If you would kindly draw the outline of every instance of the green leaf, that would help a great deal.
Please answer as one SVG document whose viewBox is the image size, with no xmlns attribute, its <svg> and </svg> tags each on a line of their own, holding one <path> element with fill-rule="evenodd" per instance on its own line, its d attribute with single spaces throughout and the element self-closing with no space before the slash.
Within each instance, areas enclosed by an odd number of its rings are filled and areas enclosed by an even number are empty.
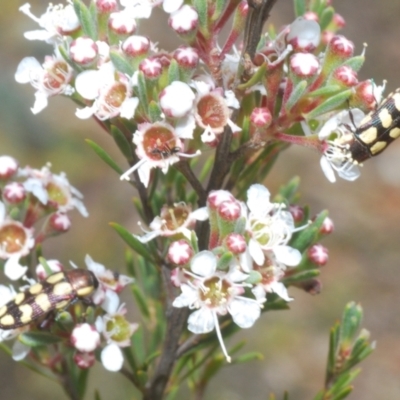
<svg viewBox="0 0 400 400">
<path fill-rule="evenodd" d="M 325 86 L 315 90 L 307 94 L 308 99 L 309 98 L 313 98 L 321 96 L 322 97 L 326 97 L 331 96 L 341 90 L 340 86 L 336 84 L 331 84 L 326 86 Z"/>
<path fill-rule="evenodd" d="M 176 60 L 174 59 L 172 59 L 169 66 L 168 71 L 168 84 L 170 84 L 175 81 L 180 81 L 180 73 L 179 66 Z"/>
<path fill-rule="evenodd" d="M 153 123 L 161 120 L 161 114 L 162 112 L 160 108 L 158 103 L 153 100 L 152 100 L 149 105 L 149 118 L 152 123 L 153 121 Z"/>
<path fill-rule="evenodd" d="M 132 292 L 135 300 L 142 316 L 146 318 L 150 318 L 150 312 L 147 304 L 148 300 L 143 294 L 139 287 L 135 285 L 135 286 L 132 287 Z"/>
<path fill-rule="evenodd" d="M 309 83 L 305 80 L 303 80 L 296 84 L 296 85 L 293 90 L 284 106 L 287 111 L 289 111 L 295 106 L 306 91 L 309 85 Z"/>
<path fill-rule="evenodd" d="M 54 273 L 48 264 L 45 258 L 41 257 L 39 257 L 39 261 L 40 263 L 43 267 L 46 273 L 46 274 L 50 275 Z"/>
<path fill-rule="evenodd" d="M 258 352 L 249 352 L 245 354 L 235 358 L 233 362 L 236 363 L 241 363 L 248 362 L 256 360 L 263 360 L 264 358 L 263 354 Z"/>
<path fill-rule="evenodd" d="M 348 89 L 341 92 L 337 94 L 332 96 L 325 101 L 303 117 L 308 120 L 319 116 L 328 112 L 336 109 L 342 104 L 348 100 L 352 93 L 352 89 Z"/>
<path fill-rule="evenodd" d="M 278 202 L 281 203 L 281 202 L 290 204 L 291 203 L 295 203 L 298 192 L 300 183 L 300 179 L 298 176 L 294 176 L 287 184 L 281 186 L 279 189 L 279 195 L 274 198 L 274 202 Z"/>
<path fill-rule="evenodd" d="M 45 346 L 61 342 L 62 340 L 61 338 L 45 332 L 26 332 L 24 333 L 23 333 L 18 336 L 18 340 L 25 345 L 31 347 Z"/>
<path fill-rule="evenodd" d="M 341 335 L 341 341 L 345 346 L 349 346 L 353 341 L 356 334 L 360 326 L 362 318 L 362 309 L 360 305 L 355 305 L 357 304 L 353 302 L 349 302 L 346 306 L 343 314 L 340 333 Z"/>
<path fill-rule="evenodd" d="M 85 139 L 86 143 L 90 146 L 101 159 L 115 171 L 116 171 L 118 175 L 122 175 L 123 171 L 122 170 L 111 157 L 104 149 L 93 141 L 88 139 Z"/>
<path fill-rule="evenodd" d="M 233 255 L 232 252 L 226 251 L 219 259 L 217 265 L 217 270 L 227 270 L 233 259 Z"/>
<path fill-rule="evenodd" d="M 133 354 L 136 361 L 132 361 L 133 364 L 141 366 L 144 364 L 146 356 L 146 340 L 144 334 L 144 330 L 142 325 L 141 324 L 137 330 L 136 330 L 132 336 L 131 340 L 132 346 L 131 345 L 132 353 Z"/>
<path fill-rule="evenodd" d="M 267 63 L 263 63 L 257 70 L 251 78 L 246 82 L 242 84 L 238 85 L 237 89 L 242 91 L 246 89 L 250 88 L 256 84 L 256 83 L 261 82 L 264 78 L 266 73 L 267 67 Z"/>
<path fill-rule="evenodd" d="M 114 50 L 110 50 L 110 58 L 116 70 L 131 77 L 135 71 L 134 70 L 134 69 L 126 58 L 118 51 L 113 49 Z"/>
<path fill-rule="evenodd" d="M 125 135 L 116 126 L 112 125 L 111 128 L 111 133 L 114 139 L 114 140 L 121 152 L 127 160 L 129 162 L 133 162 L 132 149 L 131 145 Z"/>
<path fill-rule="evenodd" d="M 93 18 L 91 11 L 87 8 L 85 4 L 79 0 L 74 0 L 73 3 L 74 9 L 80 22 L 83 31 L 85 35 L 89 37 L 96 42 L 97 39 L 97 22 L 95 18 Z"/>
<path fill-rule="evenodd" d="M 326 7 L 322 12 L 319 19 L 319 23 L 321 27 L 321 30 L 325 30 L 331 22 L 333 18 L 335 11 L 333 7 Z"/>
<path fill-rule="evenodd" d="M 351 67 L 354 71 L 358 72 L 361 68 L 363 65 L 365 61 L 365 56 L 361 55 L 357 56 L 355 56 L 346 60 L 342 65 Z"/>
<path fill-rule="evenodd" d="M 306 5 L 305 0 L 294 0 L 294 9 L 296 17 L 302 16 L 305 14 L 306 10 Z"/>
<path fill-rule="evenodd" d="M 210 37 L 210 32 L 208 29 L 208 1 L 206 0 L 193 0 L 193 5 L 197 11 L 199 23 L 199 27 L 201 31 L 206 37 Z"/>
<path fill-rule="evenodd" d="M 305 281 L 316 278 L 320 275 L 320 271 L 317 269 L 313 269 L 311 270 L 307 270 L 292 274 L 282 279 L 282 283 L 287 286 L 287 285 L 291 285 Z"/>
<path fill-rule="evenodd" d="M 137 92 L 140 106 L 143 108 L 146 115 L 148 114 L 148 107 L 149 101 L 147 91 L 146 80 L 144 76 L 143 72 L 139 71 L 137 77 Z"/>
<path fill-rule="evenodd" d="M 154 264 L 154 260 L 149 253 L 149 248 L 142 243 L 133 235 L 122 226 L 116 223 L 110 223 L 110 226 L 112 226 L 123 240 L 125 241 L 127 245 L 144 258 Z"/>
</svg>

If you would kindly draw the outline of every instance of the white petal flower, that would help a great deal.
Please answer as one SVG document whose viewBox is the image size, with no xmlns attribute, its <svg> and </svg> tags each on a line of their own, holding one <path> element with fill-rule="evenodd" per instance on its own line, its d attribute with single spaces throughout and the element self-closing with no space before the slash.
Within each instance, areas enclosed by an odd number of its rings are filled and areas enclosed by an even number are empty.
<svg viewBox="0 0 400 400">
<path fill-rule="evenodd" d="M 122 352 L 119 346 L 118 347 L 115 343 L 111 343 L 102 350 L 101 355 L 101 361 L 104 367 L 108 370 L 114 372 L 119 371 L 122 367 L 124 361 Z"/>
</svg>

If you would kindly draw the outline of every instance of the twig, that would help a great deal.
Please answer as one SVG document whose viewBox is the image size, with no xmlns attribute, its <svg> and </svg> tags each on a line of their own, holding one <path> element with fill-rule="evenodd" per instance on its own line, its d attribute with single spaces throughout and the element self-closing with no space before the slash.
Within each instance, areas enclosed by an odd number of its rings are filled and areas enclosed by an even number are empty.
<svg viewBox="0 0 400 400">
<path fill-rule="evenodd" d="M 252 61 L 254 58 L 258 44 L 260 40 L 262 33 L 263 27 L 265 23 L 269 16 L 271 10 L 277 0 L 248 0 L 249 10 L 247 18 L 246 23 L 244 38 L 244 43 L 242 55 L 243 59 L 247 53 Z"/>
</svg>

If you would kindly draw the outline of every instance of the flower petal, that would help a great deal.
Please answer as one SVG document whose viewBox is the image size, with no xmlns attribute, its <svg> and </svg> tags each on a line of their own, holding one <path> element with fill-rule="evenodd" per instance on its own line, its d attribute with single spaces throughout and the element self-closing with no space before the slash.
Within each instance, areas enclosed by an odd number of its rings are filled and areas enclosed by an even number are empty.
<svg viewBox="0 0 400 400">
<path fill-rule="evenodd" d="M 213 312 L 207 308 L 203 308 L 194 312 L 189 316 L 188 321 L 188 330 L 192 332 L 197 334 L 201 334 L 210 332 L 214 329 L 215 325 Z"/>
</svg>

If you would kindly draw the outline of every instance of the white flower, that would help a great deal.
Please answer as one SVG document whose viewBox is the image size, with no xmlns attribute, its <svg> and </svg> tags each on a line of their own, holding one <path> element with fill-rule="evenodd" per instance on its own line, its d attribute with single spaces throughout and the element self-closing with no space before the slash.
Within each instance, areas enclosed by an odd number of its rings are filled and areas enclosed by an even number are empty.
<svg viewBox="0 0 400 400">
<path fill-rule="evenodd" d="M 150 224 L 151 231 L 142 236 L 134 236 L 143 243 L 145 243 L 159 236 L 168 237 L 176 235 L 180 233 L 184 235 L 187 239 L 191 239 L 192 228 L 196 221 L 203 221 L 208 219 L 208 211 L 205 206 L 194 211 L 191 211 L 191 207 L 182 202 L 181 203 L 177 203 L 172 207 L 164 206 L 160 212 L 160 216 L 156 216 Z"/>
<path fill-rule="evenodd" d="M 129 80 L 120 75 L 120 80 L 115 80 L 115 70 L 112 63 L 105 63 L 100 66 L 98 70 L 87 70 L 80 73 L 77 77 L 75 83 L 76 91 L 84 98 L 88 100 L 94 100 L 93 104 L 89 107 L 81 109 L 77 109 L 76 114 L 77 118 L 86 119 L 94 115 L 101 120 L 109 119 L 119 115 L 124 118 L 129 119 L 133 118 L 136 109 L 139 103 L 139 99 L 132 96 L 132 87 Z"/>
<path fill-rule="evenodd" d="M 138 324 L 134 323 L 130 323 L 125 319 L 126 309 L 125 304 L 121 304 L 117 309 L 111 311 L 102 317 L 99 316 L 96 320 L 96 327 L 98 331 L 102 333 L 107 342 L 107 346 L 101 351 L 101 358 L 103 366 L 108 370 L 113 371 L 117 371 L 121 369 L 123 364 L 123 356 L 121 348 L 130 346 L 132 334 L 138 329 Z"/>
<path fill-rule="evenodd" d="M 39 30 L 29 31 L 24 34 L 25 38 L 29 40 L 40 40 L 55 45 L 61 42 L 63 38 L 63 35 L 67 35 L 79 29 L 80 23 L 72 4 L 67 4 L 65 7 L 59 4 L 57 5 L 50 4 L 45 13 L 38 18 L 30 12 L 30 4 L 26 3 L 18 9 L 40 25 L 39 26 L 44 29 Z"/>
<path fill-rule="evenodd" d="M 88 213 L 82 201 L 83 195 L 69 183 L 65 173 L 53 174 L 50 170 L 49 165 L 45 165 L 41 170 L 33 169 L 29 167 L 20 170 L 20 176 L 28 178 L 23 183 L 25 190 L 33 194 L 43 205 L 55 207 L 58 212 L 67 212 L 75 208 L 79 211 L 82 216 L 87 217 Z"/>
<path fill-rule="evenodd" d="M 265 256 L 264 252 L 272 252 L 276 258 L 278 262 L 288 266 L 297 266 L 301 259 L 301 253 L 297 250 L 287 245 L 292 235 L 295 230 L 293 217 L 289 211 L 283 210 L 284 204 L 270 203 L 270 194 L 267 188 L 259 184 L 255 184 L 250 187 L 247 193 L 247 203 L 248 211 L 243 205 L 243 212 L 246 217 L 247 222 L 246 227 L 251 236 L 248 245 L 248 250 L 251 256 L 257 265 L 263 265 L 265 261 Z"/>
<path fill-rule="evenodd" d="M 27 228 L 17 221 L 15 221 L 8 217 L 6 213 L 6 208 L 3 202 L 0 201 L 0 259 L 6 259 L 4 267 L 4 272 L 7 277 L 12 280 L 17 280 L 24 276 L 28 268 L 19 263 L 20 258 L 29 254 L 35 243 L 33 235 L 33 230 Z"/>
<path fill-rule="evenodd" d="M 181 157 L 191 158 L 200 154 L 200 150 L 193 154 L 188 154 L 183 152 L 183 144 L 177 133 L 171 125 L 164 122 L 157 122 L 152 124 L 146 123 L 139 125 L 138 129 L 133 136 L 133 142 L 136 146 L 136 153 L 140 160 L 123 174 L 120 178 L 122 180 L 129 180 L 129 175 L 137 170 L 141 182 L 147 187 L 150 180 L 150 173 L 153 168 L 160 168 L 165 175 L 168 171 L 170 166 L 179 161 Z"/>
<path fill-rule="evenodd" d="M 73 70 L 59 54 L 54 56 L 47 56 L 42 66 L 34 57 L 25 57 L 19 64 L 15 76 L 15 80 L 20 84 L 30 83 L 36 89 L 34 106 L 31 109 L 32 113 L 37 114 L 48 106 L 48 98 L 58 94 L 71 95 L 74 91 L 73 87 L 68 83 L 72 80 Z"/>
<path fill-rule="evenodd" d="M 118 294 L 122 291 L 124 287 L 134 282 L 134 279 L 128 276 L 122 274 L 118 274 L 113 271 L 106 269 L 104 265 L 96 262 L 88 255 L 85 256 L 85 263 L 88 270 L 94 274 L 99 283 L 99 286 L 92 296 L 92 299 L 95 304 L 101 304 L 101 306 L 106 312 L 111 313 L 116 311 L 119 304 L 119 299 Z"/>
<path fill-rule="evenodd" d="M 335 172 L 344 180 L 353 181 L 360 176 L 360 172 L 359 168 L 353 159 L 349 149 L 348 143 L 355 139 L 350 127 L 354 125 L 358 125 L 365 115 L 361 110 L 357 109 L 343 110 L 329 118 L 321 127 L 318 133 L 319 139 L 326 145 L 322 156 L 320 162 L 322 170 L 328 180 L 332 183 L 336 181 Z M 304 133 L 308 136 L 313 134 L 306 122 L 302 121 L 301 123 Z M 329 141 L 329 137 L 334 134 L 338 136 L 334 139 Z"/>
<path fill-rule="evenodd" d="M 217 270 L 217 258 L 211 251 L 203 251 L 193 256 L 190 266 L 192 273 L 187 273 L 194 278 L 193 282 L 183 283 L 181 287 L 182 294 L 176 298 L 173 303 L 174 308 L 188 307 L 192 309 L 197 309 L 189 316 L 188 323 L 188 329 L 192 332 L 198 334 L 208 333 L 215 329 L 223 352 L 229 363 L 230 358 L 226 350 L 221 334 L 218 319 L 218 315 L 225 315 L 229 313 L 236 324 L 242 328 L 248 328 L 252 326 L 261 313 L 261 308 L 260 303 L 255 300 L 241 296 L 244 291 L 243 287 L 247 285 L 242 283 L 248 276 L 235 269 L 231 269 L 228 273 Z"/>
<path fill-rule="evenodd" d="M 93 352 L 100 344 L 100 335 L 98 331 L 97 331 L 95 327 L 87 323 L 85 323 L 76 325 L 71 334 L 71 342 L 78 351 L 85 352 Z"/>
</svg>

